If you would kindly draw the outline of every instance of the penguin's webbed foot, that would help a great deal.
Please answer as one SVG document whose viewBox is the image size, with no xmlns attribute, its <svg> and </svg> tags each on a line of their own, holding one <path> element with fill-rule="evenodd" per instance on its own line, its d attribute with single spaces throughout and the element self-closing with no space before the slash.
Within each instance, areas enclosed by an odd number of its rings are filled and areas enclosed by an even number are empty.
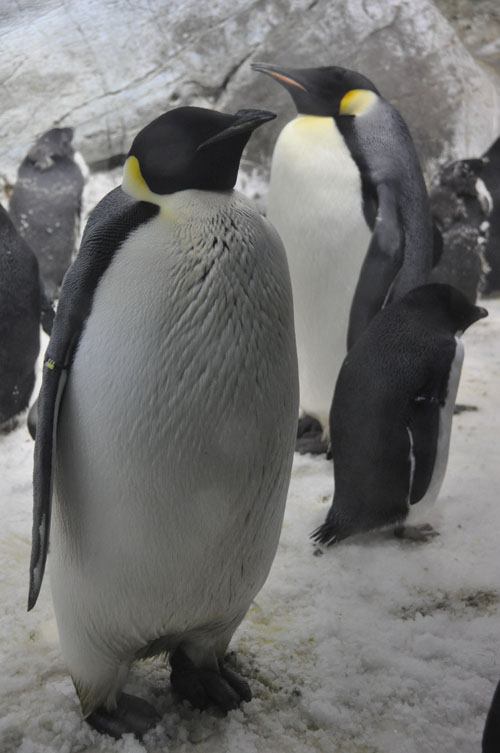
<svg viewBox="0 0 500 753">
<path fill-rule="evenodd" d="M 299 419 L 298 424 L 295 451 L 301 454 L 323 454 L 327 453 L 328 447 L 328 442 L 323 439 L 323 429 L 321 423 L 316 419 L 307 415 Z"/>
<path fill-rule="evenodd" d="M 95 729 L 116 739 L 121 738 L 124 734 L 133 733 L 139 740 L 160 721 L 161 717 L 151 704 L 140 698 L 124 693 L 118 699 L 117 706 L 114 711 L 109 711 L 102 707 L 98 708 L 87 717 L 86 721 Z"/>
<path fill-rule="evenodd" d="M 224 665 L 220 664 L 220 672 L 204 668 L 196 667 L 183 650 L 179 648 L 174 651 L 170 658 L 172 670 L 170 679 L 174 691 L 182 698 L 189 701 L 193 707 L 203 710 L 211 706 L 216 706 L 226 713 L 232 709 L 236 709 L 243 701 L 247 702 L 251 700 L 252 694 L 249 686 L 245 679 Z"/>
<path fill-rule="evenodd" d="M 394 531 L 395 536 L 399 538 L 403 538 L 415 541 L 427 541 L 432 538 L 439 536 L 439 532 L 434 529 L 430 524 L 424 523 L 416 526 L 397 526 Z"/>
</svg>

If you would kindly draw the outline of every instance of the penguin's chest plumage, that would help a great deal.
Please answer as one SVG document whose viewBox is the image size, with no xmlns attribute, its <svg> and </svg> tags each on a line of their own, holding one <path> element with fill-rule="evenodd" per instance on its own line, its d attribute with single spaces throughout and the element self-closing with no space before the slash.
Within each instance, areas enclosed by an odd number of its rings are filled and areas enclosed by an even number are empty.
<svg viewBox="0 0 500 753">
<path fill-rule="evenodd" d="M 107 599 L 122 624 L 137 624 L 138 642 L 223 619 L 239 618 L 267 575 L 279 535 L 288 481 L 290 448 L 294 432 L 294 354 L 291 297 L 282 281 L 287 269 L 283 254 L 276 253 L 276 236 L 270 228 L 247 214 L 244 203 L 225 211 L 209 211 L 201 218 L 173 200 L 167 209 L 132 233 L 120 248 L 99 285 L 71 369 L 62 406 L 57 442 L 55 534 L 55 605 L 59 582 L 63 592 L 72 586 L 72 570 L 89 583 L 100 582 L 100 599 Z M 118 607 L 117 593 L 132 603 Z M 189 583 L 189 594 L 183 593 L 182 584 Z"/>
<path fill-rule="evenodd" d="M 371 233 L 363 214 L 360 172 L 332 118 L 324 117 L 300 116 L 283 128 L 273 154 L 268 210 L 268 216 L 280 233 L 287 253 L 293 289 L 301 397 L 301 407 L 307 412 L 318 417 L 326 427 L 335 382 L 346 352 L 346 342 L 350 308 L 362 264 L 370 241 Z"/>
</svg>

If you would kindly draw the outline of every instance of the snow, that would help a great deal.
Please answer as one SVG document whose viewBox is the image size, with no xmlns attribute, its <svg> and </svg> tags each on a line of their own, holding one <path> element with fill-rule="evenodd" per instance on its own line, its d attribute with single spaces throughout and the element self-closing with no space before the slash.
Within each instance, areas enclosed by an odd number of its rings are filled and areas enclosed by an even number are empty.
<svg viewBox="0 0 500 753">
<path fill-rule="evenodd" d="M 33 444 L 23 422 L 10 435 L 0 435 L 0 600 L 2 608 L 0 623 L 0 753 L 160 753 L 311 753 L 478 753 L 485 716 L 499 675 L 500 575 L 498 542 L 500 528 L 498 439 L 500 352 L 500 299 L 487 299 L 490 317 L 477 323 L 464 335 L 465 359 L 457 403 L 478 407 L 455 416 L 447 475 L 438 502 L 427 519 L 441 534 L 426 544 L 397 540 L 389 531 L 355 537 L 327 550 L 313 546 L 307 535 L 324 520 L 332 496 L 333 480 L 331 461 L 296 454 L 280 545 L 270 576 L 232 641 L 233 662 L 251 683 L 255 699 L 224 717 L 195 711 L 172 697 L 166 665 L 159 658 L 134 665 L 126 689 L 151 701 L 163 716 L 162 723 L 141 742 L 130 736 L 116 742 L 95 732 L 82 721 L 76 695 L 60 655 L 47 578 L 35 610 L 26 613 L 31 532 L 31 481 Z M 86 210 L 118 181 L 103 174 L 86 195 Z"/>
</svg>

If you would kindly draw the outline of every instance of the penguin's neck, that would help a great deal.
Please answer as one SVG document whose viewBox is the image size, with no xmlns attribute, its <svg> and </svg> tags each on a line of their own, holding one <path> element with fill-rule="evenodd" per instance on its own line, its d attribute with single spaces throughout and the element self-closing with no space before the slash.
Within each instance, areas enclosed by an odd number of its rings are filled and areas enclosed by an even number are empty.
<svg viewBox="0 0 500 753">
<path fill-rule="evenodd" d="M 239 199 L 240 194 L 233 189 L 225 191 L 212 191 L 193 189 L 188 189 L 163 196 L 157 195 L 154 202 L 160 207 L 160 218 L 167 223 L 183 223 L 193 217 L 199 220 L 200 216 L 212 217 L 230 210 L 231 206 Z"/>
</svg>

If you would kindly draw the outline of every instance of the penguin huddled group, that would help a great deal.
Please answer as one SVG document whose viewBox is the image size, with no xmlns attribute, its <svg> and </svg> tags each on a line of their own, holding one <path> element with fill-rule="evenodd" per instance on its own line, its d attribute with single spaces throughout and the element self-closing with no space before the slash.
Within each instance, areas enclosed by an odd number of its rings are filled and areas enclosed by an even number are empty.
<svg viewBox="0 0 500 753">
<path fill-rule="evenodd" d="M 133 661 L 156 655 L 168 656 L 173 691 L 199 709 L 215 706 L 226 712 L 251 699 L 250 686 L 224 661 L 228 644 L 269 573 L 278 544 L 296 444 L 318 452 L 331 445 L 335 481 L 333 502 L 324 523 L 311 537 L 327 546 L 352 535 L 391 525 L 398 536 L 424 540 L 437 534 L 428 524 L 408 525 L 416 509 L 436 500 L 446 471 L 452 419 L 464 353 L 459 335 L 488 312 L 447 283 L 428 284 L 433 262 L 433 227 L 427 191 L 415 148 L 403 117 L 363 74 L 338 67 L 296 69 L 255 62 L 252 67 L 277 81 L 291 94 L 298 114 L 281 132 L 272 157 L 267 217 L 234 188 L 243 151 L 253 131 L 276 116 L 261 109 L 241 109 L 233 115 L 187 105 L 168 111 L 145 126 L 135 137 L 125 162 L 122 185 L 105 196 L 89 217 L 77 256 L 65 274 L 43 368 L 35 439 L 33 535 L 28 609 L 33 609 L 40 592 L 50 545 L 50 581 L 61 646 L 85 719 L 97 730 L 117 738 L 131 732 L 140 738 L 161 719 L 147 701 L 122 692 Z M 313 436 L 296 436 L 299 410 L 315 428 Z M 71 134 L 57 140 L 67 157 Z M 78 181 L 73 175 L 71 199 L 74 205 Z M 43 143 L 33 156 L 44 162 Z"/>
</svg>

